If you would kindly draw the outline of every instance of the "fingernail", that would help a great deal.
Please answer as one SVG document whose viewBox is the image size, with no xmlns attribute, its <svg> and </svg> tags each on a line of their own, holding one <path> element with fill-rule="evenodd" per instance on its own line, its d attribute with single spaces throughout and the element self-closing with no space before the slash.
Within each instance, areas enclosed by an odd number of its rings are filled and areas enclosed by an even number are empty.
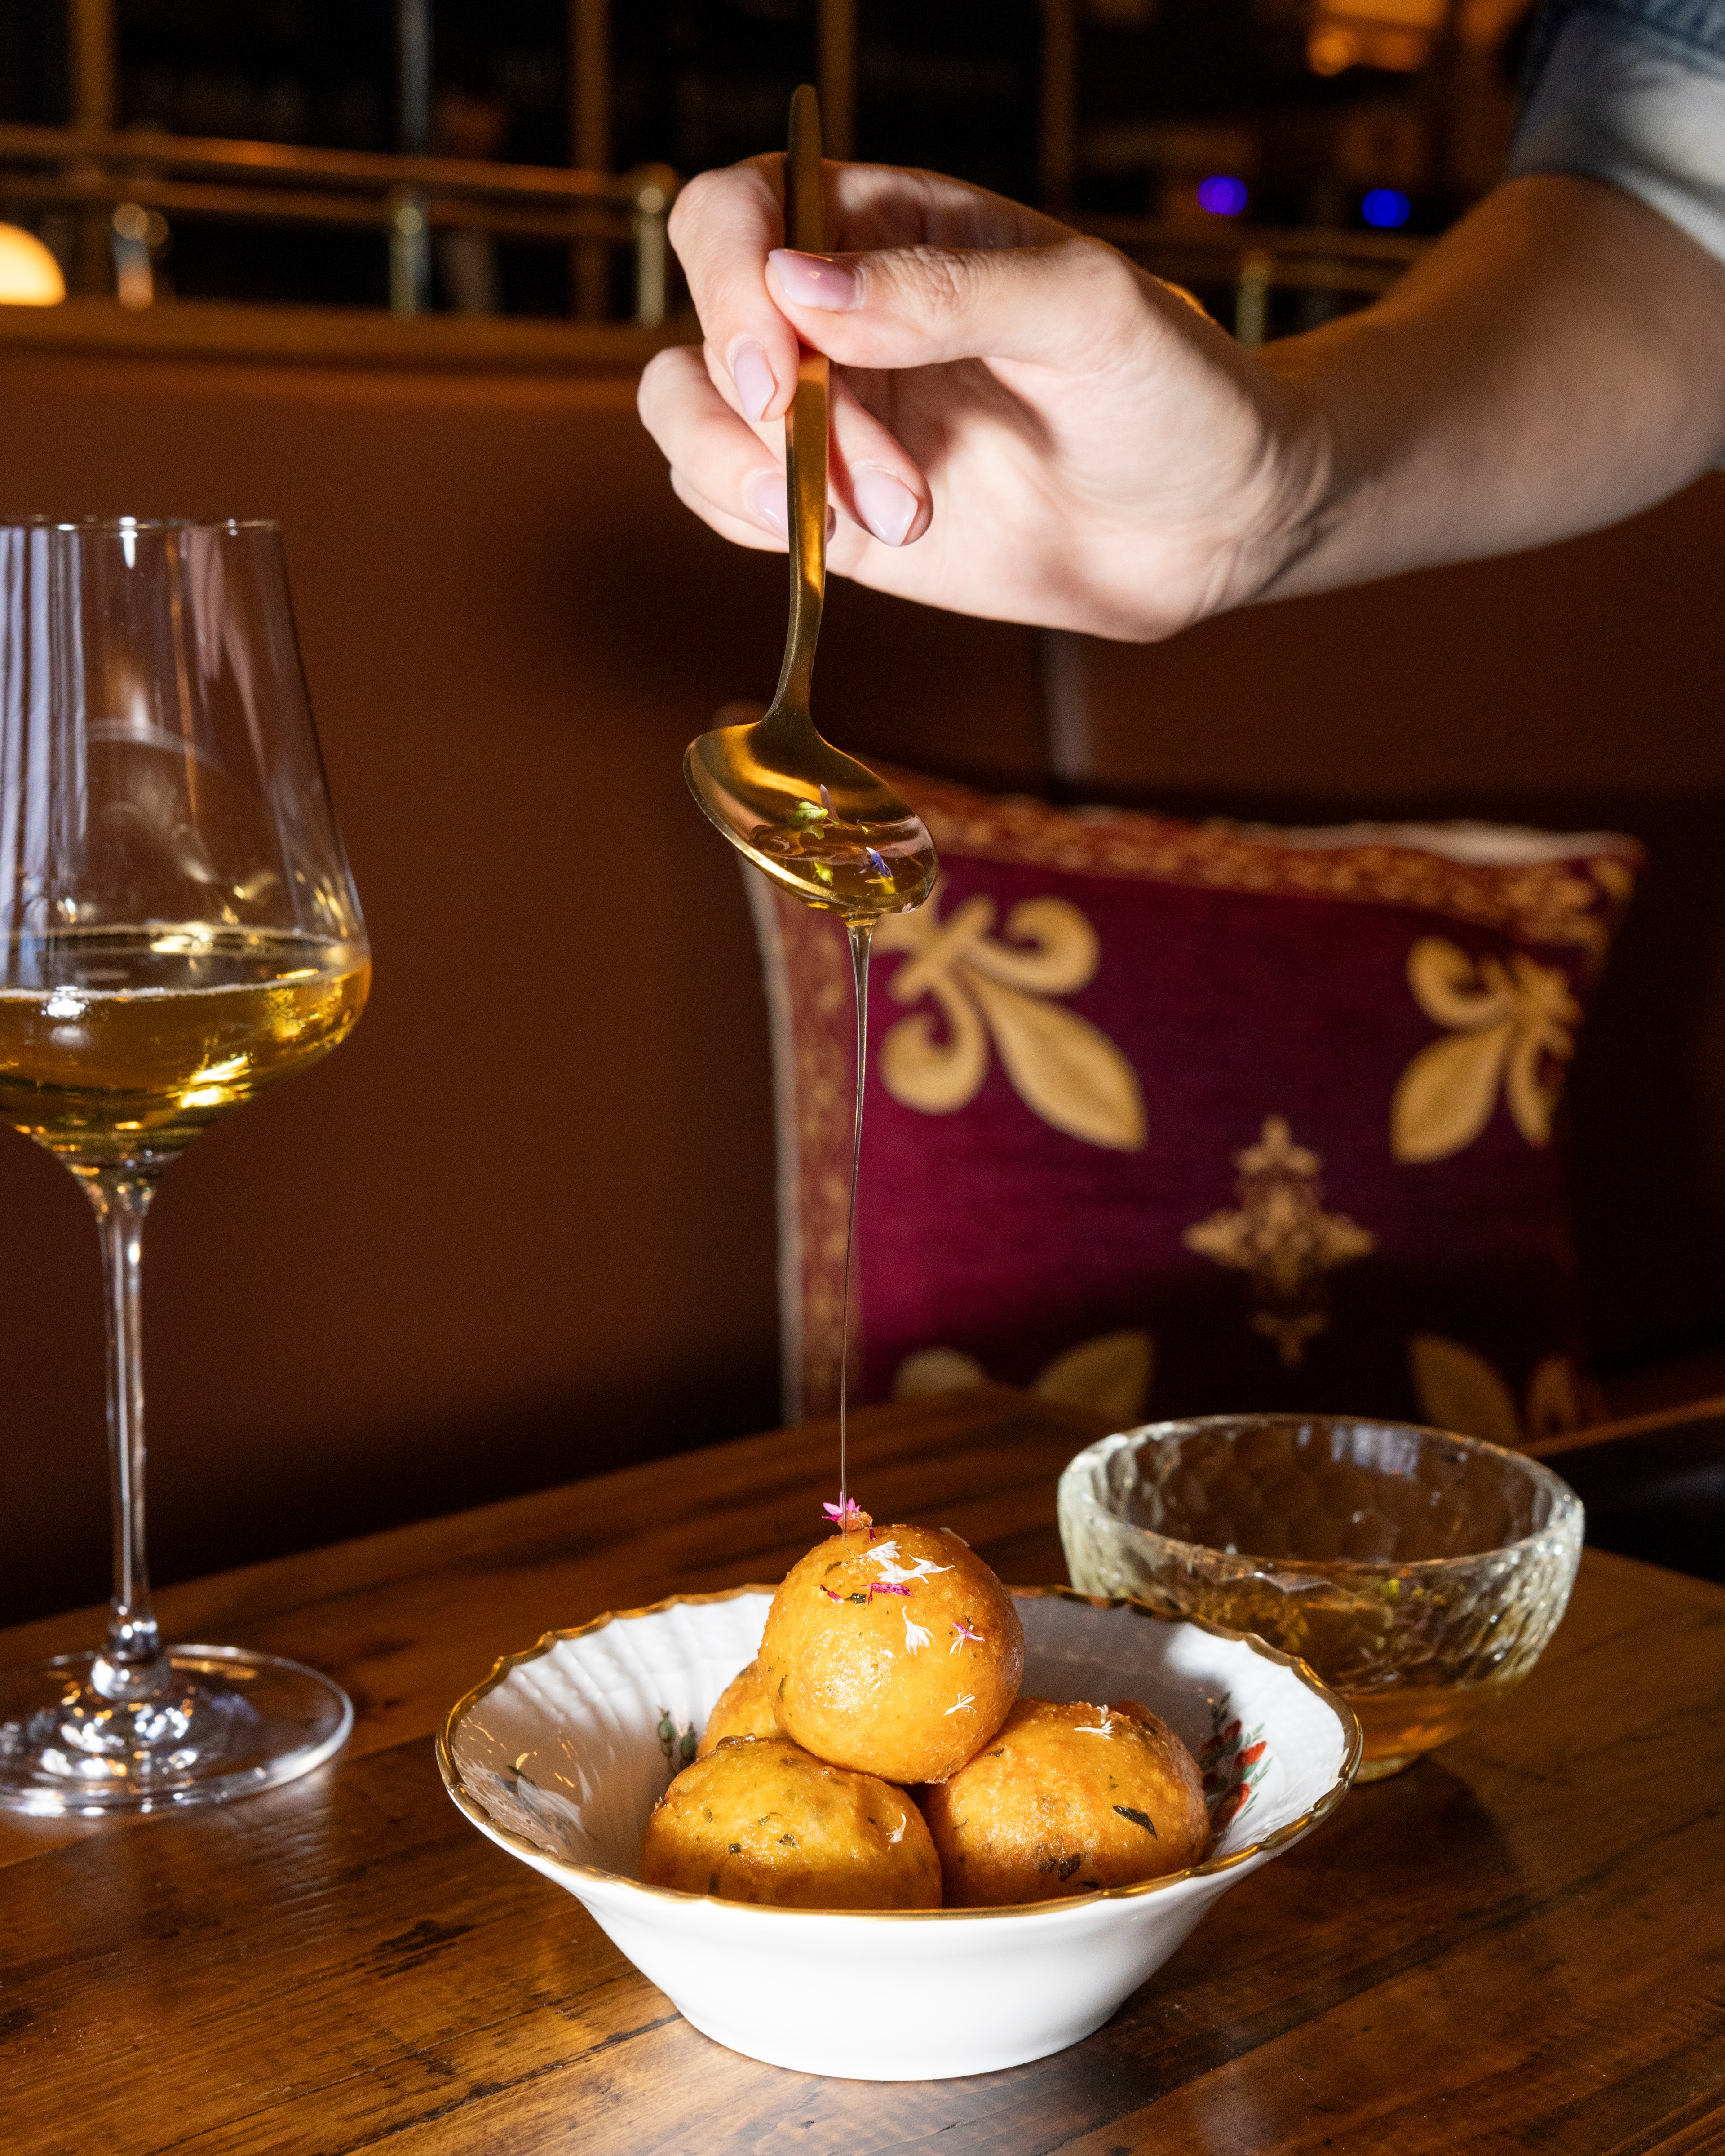
<svg viewBox="0 0 1725 2156">
<path fill-rule="evenodd" d="M 743 492 L 745 505 L 754 519 L 781 537 L 788 536 L 785 478 L 783 473 L 776 470 L 756 473 L 745 483 Z"/>
<path fill-rule="evenodd" d="M 855 269 L 828 257 L 788 249 L 774 249 L 768 258 L 783 293 L 792 303 L 826 311 L 847 311 L 860 305 L 861 283 Z"/>
<path fill-rule="evenodd" d="M 911 491 L 891 475 L 875 468 L 856 472 L 852 480 L 855 503 L 864 523 L 876 539 L 893 547 L 901 545 L 917 513 L 918 503 Z"/>
<path fill-rule="evenodd" d="M 777 393 L 777 382 L 762 345 L 753 339 L 744 339 L 737 345 L 730 362 L 732 377 L 745 417 L 754 422 L 762 419 Z"/>
</svg>

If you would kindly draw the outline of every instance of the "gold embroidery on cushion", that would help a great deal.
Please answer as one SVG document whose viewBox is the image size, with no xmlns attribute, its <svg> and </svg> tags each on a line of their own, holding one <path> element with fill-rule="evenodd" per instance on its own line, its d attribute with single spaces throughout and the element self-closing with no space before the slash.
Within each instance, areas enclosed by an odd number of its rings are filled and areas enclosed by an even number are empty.
<svg viewBox="0 0 1725 2156">
<path fill-rule="evenodd" d="M 1633 870 L 1621 858 L 1606 855 L 1595 859 L 1590 865 L 1592 875 L 1615 906 L 1625 906 L 1634 891 L 1635 879 Z"/>
<path fill-rule="evenodd" d="M 1409 1342 L 1410 1373 L 1421 1413 L 1435 1427 L 1514 1448 L 1521 1440 L 1520 1420 L 1513 1397 L 1502 1378 L 1486 1358 L 1461 1343 L 1440 1336 L 1419 1334 Z"/>
<path fill-rule="evenodd" d="M 1515 864 L 1469 862 L 1376 836 L 1331 847 L 1279 844 L 1276 835 L 1214 824 L 1195 826 L 1134 812 L 1063 810 L 1023 796 L 992 798 L 954 783 L 877 766 L 911 799 L 943 854 L 1232 891 L 1416 907 L 1539 942 L 1580 947 L 1601 961 L 1642 857 L 1631 840 L 1617 841 L 1611 853 L 1580 847 L 1574 856 Z"/>
<path fill-rule="evenodd" d="M 1054 896 L 1024 900 L 1014 907 L 1004 925 L 1005 942 L 992 938 L 997 911 L 993 899 L 973 893 L 941 921 L 938 892 L 916 911 L 883 918 L 875 930 L 875 949 L 907 954 L 886 986 L 895 1000 L 906 1004 L 932 998 L 940 1016 L 916 1011 L 891 1026 L 880 1042 L 877 1066 L 886 1091 L 903 1106 L 928 1114 L 951 1113 L 964 1107 L 980 1091 L 990 1065 L 990 1039 L 1012 1086 L 1031 1111 L 1050 1126 L 1084 1142 L 1117 1150 L 1139 1151 L 1147 1141 L 1145 1111 L 1137 1073 L 1116 1045 L 1091 1023 L 1051 999 L 1087 986 L 1098 968 L 1101 943 L 1089 920 L 1070 902 Z"/>
<path fill-rule="evenodd" d="M 1142 1331 L 1124 1331 L 1081 1342 L 1053 1358 L 1030 1389 L 1040 1396 L 1099 1412 L 1124 1427 L 1140 1419 L 1147 1402 L 1154 1371 L 1154 1343 L 1151 1334 Z"/>
<path fill-rule="evenodd" d="M 1418 1052 L 1398 1082 L 1390 1110 L 1391 1152 L 1398 1161 L 1417 1164 L 1444 1158 L 1473 1143 L 1491 1121 L 1501 1085 L 1515 1126 L 1531 1146 L 1548 1144 L 1562 1084 L 1562 1065 L 1574 1052 L 1574 1027 L 1582 1014 L 1563 972 L 1517 953 L 1475 960 L 1444 938 L 1430 937 L 1416 940 L 1408 955 L 1407 976 L 1414 999 L 1425 1014 L 1452 1033 Z"/>
<path fill-rule="evenodd" d="M 935 1346 L 913 1352 L 901 1361 L 893 1378 L 891 1394 L 895 1401 L 920 1399 L 987 1384 L 989 1381 L 985 1368 L 977 1358 L 965 1352 L 946 1346 Z"/>
<path fill-rule="evenodd" d="M 1186 1247 L 1249 1275 L 1253 1295 L 1252 1327 L 1274 1342 L 1284 1368 L 1298 1367 L 1308 1342 L 1328 1326 L 1323 1303 L 1327 1273 L 1373 1251 L 1377 1237 L 1346 1216 L 1323 1212 L 1320 1155 L 1293 1141 L 1286 1118 L 1272 1114 L 1266 1118 L 1260 1141 L 1235 1154 L 1237 1210 L 1218 1212 L 1183 1231 Z"/>
<path fill-rule="evenodd" d="M 1126 1331 L 1083 1342 L 1055 1357 L 1029 1388 L 1037 1395 L 1091 1409 L 1126 1425 L 1140 1418 L 1147 1399 L 1154 1369 L 1154 1341 L 1147 1332 Z M 977 1358 L 963 1351 L 940 1345 L 913 1352 L 901 1361 L 893 1379 L 892 1397 L 901 1401 L 988 1383 L 988 1373 Z"/>
<path fill-rule="evenodd" d="M 1567 1357 L 1554 1354 L 1542 1360 L 1529 1378 L 1525 1416 L 1527 1435 L 1532 1440 L 1563 1434 L 1581 1428 L 1594 1418 L 1574 1363 Z"/>
<path fill-rule="evenodd" d="M 1415 1335 L 1409 1342 L 1410 1375 L 1421 1413 L 1436 1427 L 1514 1448 L 1527 1440 L 1559 1435 L 1584 1426 L 1595 1409 L 1584 1382 L 1568 1358 L 1556 1354 L 1542 1359 L 1529 1379 L 1524 1414 L 1519 1413 L 1509 1386 L 1491 1363 L 1476 1351 L 1444 1336 Z"/>
</svg>

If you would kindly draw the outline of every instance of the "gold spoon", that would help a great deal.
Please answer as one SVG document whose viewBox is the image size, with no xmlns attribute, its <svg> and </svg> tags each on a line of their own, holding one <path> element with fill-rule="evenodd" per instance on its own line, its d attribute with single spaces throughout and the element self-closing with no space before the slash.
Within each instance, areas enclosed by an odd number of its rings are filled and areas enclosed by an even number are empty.
<svg viewBox="0 0 1725 2156">
<path fill-rule="evenodd" d="M 708 731 L 685 754 L 685 776 L 702 810 L 727 838 L 777 882 L 813 906 L 859 920 L 911 910 L 932 889 L 937 863 L 930 834 L 906 803 L 860 762 L 832 747 L 816 730 L 809 711 L 812 670 L 823 607 L 827 511 L 829 362 L 807 348 L 800 352 L 798 385 L 786 421 L 790 610 L 785 654 L 774 700 L 761 720 Z M 787 242 L 803 252 L 820 252 L 824 244 L 820 128 L 817 93 L 805 84 L 792 99 L 785 177 Z"/>
</svg>

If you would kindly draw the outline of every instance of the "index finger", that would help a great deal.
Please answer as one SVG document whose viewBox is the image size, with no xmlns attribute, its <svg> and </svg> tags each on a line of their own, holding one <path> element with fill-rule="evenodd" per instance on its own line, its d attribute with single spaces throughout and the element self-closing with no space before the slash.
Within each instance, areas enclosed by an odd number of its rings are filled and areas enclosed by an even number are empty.
<svg viewBox="0 0 1725 2156">
<path fill-rule="evenodd" d="M 670 236 L 684 268 L 705 337 L 715 386 L 753 423 L 782 416 L 794 393 L 798 342 L 766 277 L 767 254 L 783 244 L 783 158 L 775 151 L 699 175 L 682 188 L 670 213 Z M 1029 248 L 1070 237 L 1070 229 L 1034 211 L 965 183 L 930 172 L 828 161 L 824 167 L 830 249 L 850 253 L 927 244 L 972 249 Z"/>
<path fill-rule="evenodd" d="M 716 385 L 732 398 L 744 418 L 755 422 L 783 415 L 795 393 L 798 346 L 797 333 L 775 304 L 766 283 L 766 255 L 783 242 L 783 158 L 775 152 L 696 176 L 680 190 L 671 209 L 668 234 L 683 266 L 709 352 Z"/>
</svg>

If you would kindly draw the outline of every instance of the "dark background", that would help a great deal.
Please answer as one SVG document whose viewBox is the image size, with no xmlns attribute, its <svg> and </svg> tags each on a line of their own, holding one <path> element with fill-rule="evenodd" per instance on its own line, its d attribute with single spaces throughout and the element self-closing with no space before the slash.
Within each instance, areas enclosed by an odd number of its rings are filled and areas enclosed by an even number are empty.
<svg viewBox="0 0 1725 2156">
<path fill-rule="evenodd" d="M 1319 72 L 1311 55 L 1327 18 L 1322 0 L 1085 0 L 1076 11 L 1077 167 L 1064 211 L 1154 215 L 1211 227 L 1193 191 L 1208 172 L 1240 173 L 1250 190 L 1245 219 L 1254 225 L 1366 231 L 1361 203 L 1374 186 L 1405 193 L 1409 234 L 1439 233 L 1491 182 L 1504 151 L 1532 0 L 1498 10 L 1506 22 L 1486 49 L 1465 44 L 1459 15 L 1434 38 L 1417 37 L 1394 68 L 1372 64 L 1373 51 L 1334 73 Z M 341 149 L 402 147 L 394 8 L 380 0 L 115 0 L 118 70 L 116 125 Z M 1040 147 L 1044 9 L 1034 0 L 857 0 L 855 155 L 865 159 L 933 167 L 1029 202 L 1045 192 Z M 818 72 L 815 0 L 619 0 L 611 11 L 612 168 L 660 162 L 685 176 L 780 145 L 790 90 Z M 433 147 L 465 154 L 454 110 L 494 110 L 490 156 L 526 164 L 572 162 L 570 11 L 562 0 L 434 0 Z M 265 249 L 243 229 L 178 217 L 159 276 L 179 296 L 383 305 L 388 274 L 367 234 L 278 230 Z M 64 124 L 71 98 L 65 0 L 8 0 L 0 13 L 0 120 Z M 505 312 L 563 314 L 571 302 L 567 249 L 513 242 L 501 250 Z"/>
</svg>

